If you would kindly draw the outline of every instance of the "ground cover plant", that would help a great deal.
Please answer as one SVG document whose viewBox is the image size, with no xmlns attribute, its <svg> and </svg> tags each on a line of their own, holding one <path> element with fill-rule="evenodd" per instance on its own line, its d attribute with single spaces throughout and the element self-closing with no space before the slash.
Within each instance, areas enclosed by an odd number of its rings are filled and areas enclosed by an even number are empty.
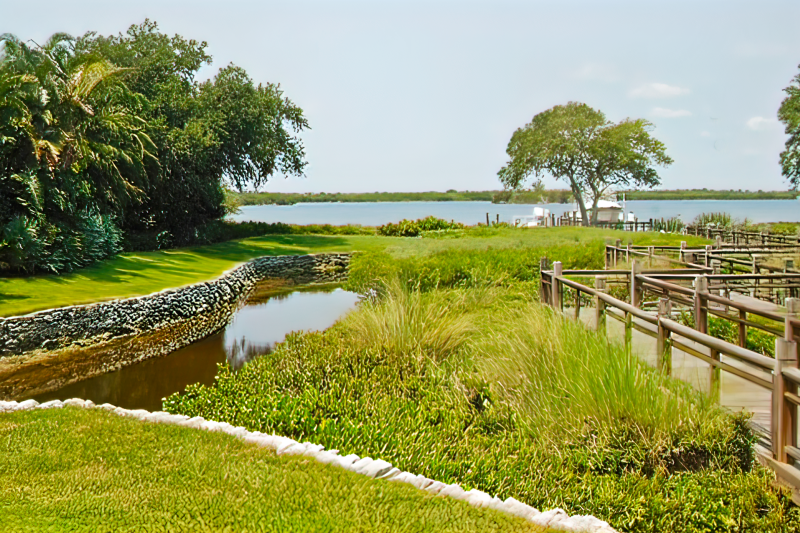
<svg viewBox="0 0 800 533">
<path fill-rule="evenodd" d="M 276 456 L 273 452 L 245 443 L 228 435 L 127 419 L 106 411 L 65 408 L 0 414 L 0 530 L 5 532 L 46 531 L 109 531 L 407 531 L 542 531 L 528 522 L 503 513 L 472 507 L 465 503 L 434 496 L 404 484 L 375 480 L 305 458 Z"/>
<path fill-rule="evenodd" d="M 354 259 L 352 284 L 363 289 L 372 278 L 370 297 L 358 309 L 325 333 L 294 333 L 272 353 L 235 372 L 223 368 L 213 387 L 194 386 L 165 400 L 165 409 L 286 435 L 354 453 L 383 458 L 405 469 L 504 497 L 512 496 L 543 510 L 558 506 L 572 513 L 592 513 L 623 531 L 788 531 L 800 527 L 800 517 L 786 494 L 772 488 L 772 475 L 753 460 L 753 436 L 743 415 L 729 415 L 686 385 L 662 375 L 603 338 L 537 304 L 528 282 L 515 274 L 515 265 L 491 259 L 491 254 L 463 250 L 453 257 L 434 253 L 417 257 L 418 266 L 387 254 L 364 254 Z M 473 275 L 433 278 L 427 274 L 447 265 L 473 259 Z"/>
</svg>

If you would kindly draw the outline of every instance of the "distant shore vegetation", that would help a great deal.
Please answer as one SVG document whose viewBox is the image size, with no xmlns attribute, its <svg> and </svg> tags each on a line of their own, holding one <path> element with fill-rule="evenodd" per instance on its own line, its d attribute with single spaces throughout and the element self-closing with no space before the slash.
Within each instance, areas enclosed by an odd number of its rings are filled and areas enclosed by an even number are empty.
<svg viewBox="0 0 800 533">
<path fill-rule="evenodd" d="M 227 191 L 230 204 L 240 206 L 263 205 L 292 205 L 300 203 L 420 202 L 481 201 L 490 201 L 494 203 L 521 204 L 570 203 L 574 201 L 571 191 L 567 189 L 548 189 L 511 191 L 507 190 L 467 191 L 459 191 L 452 189 L 445 192 L 436 191 L 420 192 L 316 193 L 242 192 Z M 800 194 L 796 191 L 767 191 L 695 189 L 677 189 L 675 190 L 641 190 L 621 191 L 615 194 L 620 201 L 625 194 L 625 200 L 779 200 L 794 199 Z"/>
</svg>

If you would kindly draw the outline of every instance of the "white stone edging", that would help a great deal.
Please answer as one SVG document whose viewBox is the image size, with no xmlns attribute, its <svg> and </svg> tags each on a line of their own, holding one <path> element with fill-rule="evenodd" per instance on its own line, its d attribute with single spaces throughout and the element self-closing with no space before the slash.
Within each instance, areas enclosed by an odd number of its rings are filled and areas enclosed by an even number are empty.
<svg viewBox="0 0 800 533">
<path fill-rule="evenodd" d="M 164 412 L 151 412 L 144 410 L 128 410 L 108 404 L 96 405 L 91 401 L 74 398 L 65 401 L 55 400 L 40 404 L 34 400 L 17 401 L 0 401 L 0 413 L 37 409 L 60 408 L 67 406 L 104 409 L 120 415 L 156 423 L 163 423 L 210 431 L 221 431 L 258 446 L 273 449 L 277 455 L 301 455 L 311 457 L 321 463 L 334 465 L 353 472 L 374 478 L 406 483 L 436 495 L 445 496 L 466 502 L 475 507 L 485 507 L 523 518 L 535 524 L 556 530 L 577 533 L 617 533 L 608 523 L 589 515 L 568 515 L 560 508 L 542 512 L 511 497 L 504 501 L 476 489 L 466 491 L 456 484 L 448 485 L 422 476 L 401 471 L 385 461 L 352 455 L 340 456 L 338 450 L 325 450 L 322 445 L 298 442 L 286 437 L 249 431 L 242 427 L 235 427 L 230 424 L 208 421 L 201 417 L 190 418 L 184 415 L 174 415 Z"/>
</svg>

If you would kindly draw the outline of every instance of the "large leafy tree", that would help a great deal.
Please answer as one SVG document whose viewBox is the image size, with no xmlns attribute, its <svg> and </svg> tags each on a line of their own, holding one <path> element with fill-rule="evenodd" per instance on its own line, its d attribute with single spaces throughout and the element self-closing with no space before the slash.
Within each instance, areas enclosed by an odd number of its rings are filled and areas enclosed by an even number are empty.
<svg viewBox="0 0 800 533">
<path fill-rule="evenodd" d="M 197 70 L 211 62 L 206 43 L 160 33 L 156 24 L 148 20 L 132 27 L 124 34 L 102 38 L 88 33 L 81 46 L 108 58 L 115 64 L 127 69 L 121 76 L 132 90 L 145 96 L 150 104 L 146 112 L 152 137 L 158 148 L 159 167 L 151 168 L 147 199 L 137 211 L 126 214 L 123 226 L 131 233 L 156 234 L 160 244 L 178 244 L 192 241 L 199 227 L 207 222 L 224 216 L 223 185 L 227 182 L 238 188 L 259 188 L 276 174 L 301 175 L 306 164 L 304 150 L 299 135 L 308 125 L 301 109 L 284 97 L 277 84 L 255 85 L 243 69 L 234 65 L 226 66 L 211 80 L 199 84 L 196 79 Z"/>
<path fill-rule="evenodd" d="M 604 114 L 583 103 L 571 102 L 565 105 L 558 105 L 534 116 L 530 123 L 515 131 L 507 147 L 509 161 L 497 174 L 506 189 L 519 189 L 531 178 L 536 184 L 545 176 L 549 175 L 568 184 L 578 205 L 584 225 L 597 223 L 597 203 L 609 189 L 615 187 L 653 187 L 661 182 L 654 166 L 668 166 L 673 161 L 666 153 L 664 144 L 651 136 L 652 124 L 643 119 L 627 119 L 617 123 L 609 122 Z M 592 211 L 591 221 L 588 215 L 587 199 Z"/>
<path fill-rule="evenodd" d="M 12 118 L 4 126 L 0 182 L 2 193 L 0 211 L 3 239 L 0 245 L 3 262 L 12 268 L 28 270 L 39 268 L 54 270 L 71 269 L 119 250 L 119 236 L 111 218 L 142 197 L 141 181 L 145 178 L 144 161 L 151 156 L 153 146 L 145 131 L 147 125 L 139 115 L 142 100 L 127 89 L 117 76 L 120 70 L 104 58 L 75 50 L 75 39 L 65 34 L 56 34 L 42 45 L 29 46 L 12 35 L 2 35 L 3 52 L 0 58 L 0 86 L 4 87 L 3 112 Z"/>
<path fill-rule="evenodd" d="M 56 271 L 75 268 L 119 250 L 123 233 L 130 248 L 149 248 L 188 243 L 197 239 L 203 226 L 224 216 L 224 184 L 241 188 L 260 186 L 276 174 L 301 174 L 307 162 L 299 135 L 308 125 L 301 109 L 285 98 L 277 84 L 256 85 L 242 69 L 231 64 L 206 83 L 195 80 L 198 70 L 211 62 L 206 43 L 160 33 L 156 24 L 147 20 L 120 35 L 104 37 L 91 32 L 77 38 L 57 33 L 41 45 L 4 34 L 0 39 L 0 268 Z"/>
<path fill-rule="evenodd" d="M 783 90 L 787 93 L 778 111 L 778 118 L 785 126 L 785 132 L 789 137 L 785 144 L 785 149 L 780 155 L 780 161 L 783 175 L 787 178 L 793 189 L 800 187 L 800 73 L 793 78 L 791 84 Z"/>
</svg>

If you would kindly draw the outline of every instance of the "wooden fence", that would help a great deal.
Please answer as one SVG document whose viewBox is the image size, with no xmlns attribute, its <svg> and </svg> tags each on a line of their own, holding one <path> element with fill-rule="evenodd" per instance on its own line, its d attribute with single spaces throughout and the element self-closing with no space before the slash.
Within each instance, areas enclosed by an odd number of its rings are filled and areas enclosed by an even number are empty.
<svg viewBox="0 0 800 533">
<path fill-rule="evenodd" d="M 713 239 L 719 236 L 725 241 L 735 245 L 768 244 L 781 244 L 800 245 L 800 235 L 782 235 L 760 232 L 752 232 L 722 228 L 717 228 L 706 226 L 702 227 L 694 226 L 687 226 L 686 231 L 687 234 L 698 236 L 705 236 L 706 238 Z"/>
<path fill-rule="evenodd" d="M 627 351 L 632 352 L 632 333 L 634 329 L 656 340 L 657 367 L 667 374 L 671 373 L 673 347 L 708 364 L 708 383 L 711 394 L 719 398 L 720 372 L 728 372 L 769 391 L 772 397 L 769 443 L 770 454 L 760 454 L 760 459 L 773 468 L 779 478 L 793 489 L 793 499 L 800 505 L 800 471 L 794 465 L 796 461 L 800 467 L 800 448 L 798 444 L 798 416 L 800 376 L 797 347 L 800 334 L 800 299 L 786 298 L 786 311 L 781 313 L 766 310 L 759 306 L 716 295 L 708 290 L 710 280 L 718 280 L 708 273 L 707 267 L 693 264 L 682 270 L 642 270 L 639 262 L 634 261 L 630 270 L 563 270 L 560 262 L 554 263 L 552 270 L 541 269 L 540 295 L 542 302 L 563 313 L 565 288 L 574 290 L 574 317 L 579 318 L 582 302 L 587 296 L 594 301 L 595 316 L 594 325 L 604 331 L 607 316 L 624 323 L 624 341 Z M 763 329 L 775 335 L 775 358 L 769 357 L 744 348 L 747 327 Z M 735 344 L 708 335 L 708 318 L 710 314 L 734 321 L 739 327 L 739 342 Z M 606 293 L 607 283 L 612 279 L 628 283 L 630 302 L 622 301 Z M 691 307 L 694 317 L 694 329 L 673 320 L 673 304 Z M 642 308 L 647 293 L 659 295 L 656 311 L 650 312 Z M 673 282 L 676 275 L 693 277 L 694 289 Z M 756 315 L 770 320 L 783 328 L 768 326 L 748 319 L 748 315 Z M 594 278 L 593 288 L 570 278 Z"/>
</svg>

